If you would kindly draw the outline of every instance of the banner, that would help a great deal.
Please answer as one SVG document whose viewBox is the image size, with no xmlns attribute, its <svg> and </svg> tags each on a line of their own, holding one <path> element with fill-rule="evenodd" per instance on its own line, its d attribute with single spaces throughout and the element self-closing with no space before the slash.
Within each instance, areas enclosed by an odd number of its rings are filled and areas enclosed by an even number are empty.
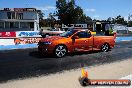
<svg viewBox="0 0 132 88">
<path fill-rule="evenodd" d="M 0 37 L 16 37 L 16 32 L 0 32 Z"/>
<path fill-rule="evenodd" d="M 40 38 L 18 38 L 14 39 L 14 41 L 15 45 L 20 44 L 29 44 L 38 43 L 40 39 L 41 41 L 41 38 Z"/>
<path fill-rule="evenodd" d="M 16 31 L 16 37 L 41 37 L 40 33 L 38 32 L 40 31 Z"/>
<path fill-rule="evenodd" d="M 0 45 L 16 45 L 14 43 L 14 39 L 0 39 Z"/>
<path fill-rule="evenodd" d="M 67 24 L 69 25 L 62 24 L 62 28 L 82 28 L 87 29 L 88 28 L 88 24 Z"/>
</svg>

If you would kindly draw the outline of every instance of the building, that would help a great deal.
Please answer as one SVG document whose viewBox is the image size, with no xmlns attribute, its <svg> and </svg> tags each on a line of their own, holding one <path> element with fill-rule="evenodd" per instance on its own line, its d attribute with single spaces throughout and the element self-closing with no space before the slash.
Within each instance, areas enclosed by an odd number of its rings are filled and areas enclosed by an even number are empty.
<svg viewBox="0 0 132 88">
<path fill-rule="evenodd" d="M 0 9 L 0 31 L 35 31 L 39 30 L 39 17 L 38 10 L 37 10 L 34 8 L 12 8 L 14 9 L 6 8 L 2 8 L 4 9 Z"/>
<path fill-rule="evenodd" d="M 114 24 L 113 29 L 113 31 L 117 33 L 118 34 L 127 34 L 128 32 L 129 31 L 127 26 L 126 25 L 118 24 Z"/>
</svg>

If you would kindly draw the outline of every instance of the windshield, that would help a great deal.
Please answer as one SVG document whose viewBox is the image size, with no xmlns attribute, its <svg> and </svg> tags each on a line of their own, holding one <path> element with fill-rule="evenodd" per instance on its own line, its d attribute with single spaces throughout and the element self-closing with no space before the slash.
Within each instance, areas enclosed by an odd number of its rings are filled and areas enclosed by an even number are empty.
<svg viewBox="0 0 132 88">
<path fill-rule="evenodd" d="M 74 33 L 78 31 L 76 30 L 71 30 L 66 32 L 65 32 L 59 35 L 59 36 L 63 37 L 67 37 L 67 38 L 74 34 Z"/>
</svg>

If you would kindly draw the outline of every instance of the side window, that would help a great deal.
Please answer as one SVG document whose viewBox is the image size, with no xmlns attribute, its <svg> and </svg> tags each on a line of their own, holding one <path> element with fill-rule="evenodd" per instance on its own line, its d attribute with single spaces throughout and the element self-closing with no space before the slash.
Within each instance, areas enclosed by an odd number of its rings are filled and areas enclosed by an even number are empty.
<svg viewBox="0 0 132 88">
<path fill-rule="evenodd" d="M 78 32 L 76 35 L 80 38 L 89 38 L 91 36 L 90 32 L 86 31 L 80 31 L 82 32 Z"/>
</svg>

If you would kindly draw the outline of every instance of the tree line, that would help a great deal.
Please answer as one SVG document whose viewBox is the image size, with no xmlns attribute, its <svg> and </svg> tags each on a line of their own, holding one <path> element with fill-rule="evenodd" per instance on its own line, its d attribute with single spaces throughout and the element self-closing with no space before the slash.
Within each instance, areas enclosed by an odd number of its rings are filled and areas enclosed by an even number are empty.
<svg viewBox="0 0 132 88">
<path fill-rule="evenodd" d="M 104 20 L 95 20 L 97 19 L 92 20 L 91 17 L 85 15 L 87 14 L 84 14 L 83 9 L 79 6 L 75 4 L 75 0 L 68 0 L 70 1 L 64 0 L 57 0 L 56 3 L 56 12 L 54 13 L 49 13 L 49 17 L 47 19 L 43 19 L 44 15 L 41 10 L 40 12 L 39 10 L 40 22 L 40 27 L 54 27 L 54 24 L 76 24 L 80 23 L 78 24 L 83 24 L 93 21 L 108 21 L 114 24 L 120 24 L 130 26 L 132 26 L 132 21 L 127 22 L 121 15 L 118 15 L 118 16 L 114 18 L 115 17 L 109 17 L 108 19 Z M 59 19 L 55 19 L 56 16 Z"/>
</svg>

